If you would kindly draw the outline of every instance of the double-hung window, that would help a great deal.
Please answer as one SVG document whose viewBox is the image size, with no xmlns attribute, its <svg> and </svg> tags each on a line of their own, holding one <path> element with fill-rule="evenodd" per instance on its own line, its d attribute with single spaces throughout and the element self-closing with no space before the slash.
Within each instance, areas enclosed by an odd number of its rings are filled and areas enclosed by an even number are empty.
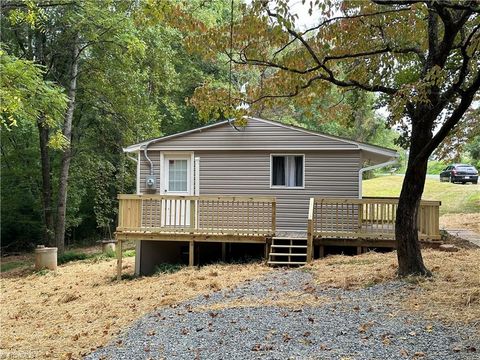
<svg viewBox="0 0 480 360">
<path fill-rule="evenodd" d="M 271 187 L 285 187 L 289 188 L 304 187 L 304 155 L 271 155 Z"/>
</svg>

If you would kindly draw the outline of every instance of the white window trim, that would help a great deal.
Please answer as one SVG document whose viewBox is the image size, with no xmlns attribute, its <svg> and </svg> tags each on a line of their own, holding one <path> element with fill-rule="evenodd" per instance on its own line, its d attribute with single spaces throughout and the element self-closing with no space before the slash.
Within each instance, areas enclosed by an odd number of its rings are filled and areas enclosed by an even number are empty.
<svg viewBox="0 0 480 360">
<path fill-rule="evenodd" d="M 179 152 L 180 151 L 161 151 L 160 154 L 160 194 L 165 196 L 165 185 L 166 187 L 164 175 L 165 167 L 165 156 L 169 156 L 190 157 L 190 175 L 187 180 L 189 191 L 189 195 L 193 195 L 195 190 L 194 188 L 195 186 L 194 181 L 192 181 L 192 177 L 194 173 L 195 161 L 194 152 L 192 151 L 187 152 L 183 151 Z"/>
<path fill-rule="evenodd" d="M 304 153 L 271 153 L 270 156 L 270 166 L 269 173 L 270 171 L 269 181 L 269 185 L 270 189 L 294 189 L 292 190 L 299 189 L 305 189 L 305 185 L 306 181 L 305 176 L 305 169 L 306 157 Z M 272 174 L 273 160 L 273 156 L 302 156 L 303 158 L 303 174 L 302 178 L 303 182 L 302 186 L 292 186 L 272 185 Z"/>
<path fill-rule="evenodd" d="M 194 195 L 197 196 L 200 194 L 200 157 L 194 157 L 194 183 L 195 181 L 194 188 Z"/>
</svg>

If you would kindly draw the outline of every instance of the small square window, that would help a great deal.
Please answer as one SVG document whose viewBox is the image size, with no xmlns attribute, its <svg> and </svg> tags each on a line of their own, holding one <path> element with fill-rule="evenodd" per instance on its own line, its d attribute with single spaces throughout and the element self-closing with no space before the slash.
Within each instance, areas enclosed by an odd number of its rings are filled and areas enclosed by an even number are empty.
<svg viewBox="0 0 480 360">
<path fill-rule="evenodd" d="M 304 155 L 272 155 L 271 160 L 271 186 L 286 187 L 304 187 Z"/>
</svg>

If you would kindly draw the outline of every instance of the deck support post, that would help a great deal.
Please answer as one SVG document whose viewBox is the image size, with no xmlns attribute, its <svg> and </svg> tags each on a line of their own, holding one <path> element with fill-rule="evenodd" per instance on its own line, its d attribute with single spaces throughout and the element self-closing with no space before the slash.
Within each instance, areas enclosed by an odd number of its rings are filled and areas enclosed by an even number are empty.
<svg viewBox="0 0 480 360">
<path fill-rule="evenodd" d="M 363 249 L 362 246 L 357 246 L 357 255 L 361 255 L 363 253 Z"/>
<path fill-rule="evenodd" d="M 269 259 L 270 249 L 271 239 L 267 238 L 265 242 L 265 263 L 268 263 Z"/>
<path fill-rule="evenodd" d="M 324 258 L 325 256 L 325 249 L 324 245 L 320 245 L 319 248 L 319 256 L 320 258 Z"/>
<path fill-rule="evenodd" d="M 122 240 L 117 240 L 117 245 L 116 249 L 117 253 L 117 280 L 121 280 L 122 270 Z"/>
<path fill-rule="evenodd" d="M 189 266 L 192 267 L 194 266 L 194 241 L 190 241 L 189 244 Z"/>
<path fill-rule="evenodd" d="M 225 262 L 226 260 L 226 244 L 227 243 L 223 242 L 221 244 L 221 249 L 222 253 L 221 254 L 221 258 L 222 262 Z"/>
</svg>

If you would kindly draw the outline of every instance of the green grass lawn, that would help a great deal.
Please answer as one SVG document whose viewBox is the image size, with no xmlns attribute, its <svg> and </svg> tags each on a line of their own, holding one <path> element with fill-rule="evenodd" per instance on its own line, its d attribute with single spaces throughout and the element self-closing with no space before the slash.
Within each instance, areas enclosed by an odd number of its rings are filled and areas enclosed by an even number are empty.
<svg viewBox="0 0 480 360">
<path fill-rule="evenodd" d="M 427 179 L 424 193 L 422 198 L 428 200 L 440 200 L 442 203 L 440 210 L 440 215 L 451 213 L 476 213 L 480 212 L 480 185 L 465 184 L 467 185 L 442 182 L 436 179 Z M 403 176 L 381 176 L 376 178 L 363 181 L 363 196 L 373 196 L 377 197 L 388 196 L 399 196 L 403 180 Z"/>
</svg>

